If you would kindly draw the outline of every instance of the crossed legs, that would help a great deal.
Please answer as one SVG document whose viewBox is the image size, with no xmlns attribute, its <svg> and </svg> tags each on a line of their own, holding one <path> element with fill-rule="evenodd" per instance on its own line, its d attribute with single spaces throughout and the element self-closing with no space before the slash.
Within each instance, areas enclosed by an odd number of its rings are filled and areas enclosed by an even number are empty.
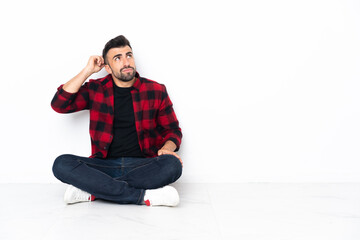
<svg viewBox="0 0 360 240">
<path fill-rule="evenodd" d="M 89 158 L 66 154 L 58 156 L 53 165 L 53 172 L 56 178 L 63 182 L 74 186 L 89 193 L 97 198 L 111 201 L 123 204 L 142 204 L 144 200 L 145 190 L 150 189 L 155 189 L 160 188 L 176 181 L 182 175 L 182 167 L 180 162 L 175 156 L 167 154 L 158 156 L 154 158 L 138 158 L 124 157 L 116 159 L 105 159 Z"/>
</svg>

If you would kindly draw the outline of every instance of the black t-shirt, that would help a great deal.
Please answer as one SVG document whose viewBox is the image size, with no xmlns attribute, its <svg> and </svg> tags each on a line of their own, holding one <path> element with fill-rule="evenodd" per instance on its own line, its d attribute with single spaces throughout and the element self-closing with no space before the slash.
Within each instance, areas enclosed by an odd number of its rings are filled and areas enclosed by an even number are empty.
<svg viewBox="0 0 360 240">
<path fill-rule="evenodd" d="M 141 150 L 138 142 L 138 138 L 136 130 L 134 112 L 133 103 L 131 93 L 132 87 L 128 88 L 124 88 L 118 87 L 113 81 L 114 89 L 114 119 L 113 130 L 114 134 L 113 139 L 108 152 L 107 158 L 130 157 L 145 157 Z"/>
</svg>

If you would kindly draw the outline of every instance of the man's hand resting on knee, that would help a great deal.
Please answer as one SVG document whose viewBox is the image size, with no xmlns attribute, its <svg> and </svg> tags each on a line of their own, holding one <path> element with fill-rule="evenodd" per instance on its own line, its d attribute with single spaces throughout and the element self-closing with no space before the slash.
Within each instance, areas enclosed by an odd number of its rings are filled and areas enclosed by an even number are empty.
<svg viewBox="0 0 360 240">
<path fill-rule="evenodd" d="M 158 152 L 158 154 L 159 156 L 165 154 L 169 154 L 174 156 L 178 158 L 182 165 L 183 167 L 183 162 L 179 155 L 177 155 L 174 151 L 176 148 L 175 142 L 174 144 L 170 139 L 169 141 L 167 141 L 164 145 Z"/>
</svg>

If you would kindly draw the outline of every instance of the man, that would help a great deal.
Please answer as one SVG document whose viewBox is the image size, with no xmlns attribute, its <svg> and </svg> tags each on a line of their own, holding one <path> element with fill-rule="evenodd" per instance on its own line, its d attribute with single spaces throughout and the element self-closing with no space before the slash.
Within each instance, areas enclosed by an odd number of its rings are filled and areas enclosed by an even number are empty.
<svg viewBox="0 0 360 240">
<path fill-rule="evenodd" d="M 90 130 L 92 154 L 89 158 L 67 154 L 59 156 L 55 161 L 53 167 L 53 172 L 56 178 L 69 185 L 65 193 L 64 199 L 67 204 L 88 201 L 92 201 L 96 198 L 111 201 L 122 204 L 145 204 L 149 206 L 176 206 L 179 202 L 179 196 L 175 188 L 168 185 L 176 181 L 182 175 L 182 160 L 175 152 L 180 148 L 182 133 L 170 99 L 164 85 L 142 77 L 137 73 L 132 49 L 129 41 L 121 35 L 107 42 L 104 48 L 102 56 L 91 56 L 86 66 L 78 75 L 59 87 L 51 103 L 52 108 L 58 113 L 70 113 L 86 109 L 90 110 Z M 100 71 L 104 66 L 109 75 L 103 78 L 89 81 L 83 84 L 92 74 Z"/>
</svg>

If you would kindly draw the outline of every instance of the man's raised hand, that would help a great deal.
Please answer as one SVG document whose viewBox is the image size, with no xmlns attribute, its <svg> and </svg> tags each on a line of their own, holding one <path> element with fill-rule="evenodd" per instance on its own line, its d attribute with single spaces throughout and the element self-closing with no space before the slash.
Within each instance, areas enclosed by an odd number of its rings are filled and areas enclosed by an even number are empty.
<svg viewBox="0 0 360 240">
<path fill-rule="evenodd" d="M 89 77 L 94 73 L 96 73 L 100 71 L 104 66 L 104 60 L 102 56 L 91 56 L 88 61 L 88 62 L 86 66 L 80 73 L 63 85 L 63 89 L 68 92 L 70 93 L 74 93 L 78 92 L 80 88 L 85 81 Z"/>
<path fill-rule="evenodd" d="M 91 74 L 99 72 L 105 65 L 104 60 L 102 56 L 91 56 L 89 59 L 87 64 L 85 68 L 87 72 L 91 75 Z"/>
</svg>

